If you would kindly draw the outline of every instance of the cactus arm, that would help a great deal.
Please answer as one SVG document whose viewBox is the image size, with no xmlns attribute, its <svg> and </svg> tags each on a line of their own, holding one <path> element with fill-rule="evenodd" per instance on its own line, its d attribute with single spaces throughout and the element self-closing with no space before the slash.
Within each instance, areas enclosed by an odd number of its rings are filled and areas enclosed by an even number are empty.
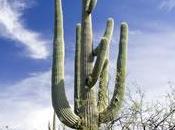
<svg viewBox="0 0 175 130">
<path fill-rule="evenodd" d="M 99 82 L 98 98 L 98 108 L 99 112 L 101 112 L 105 109 L 107 108 L 108 104 L 108 99 L 109 101 L 108 94 L 108 85 L 109 81 L 108 72 L 109 64 L 108 66 L 109 56 L 109 44 L 110 44 L 113 33 L 114 27 L 114 20 L 111 18 L 109 18 L 107 22 L 106 29 L 104 34 L 104 38 L 105 36 L 108 40 L 108 45 L 106 57 L 106 60 L 101 73 L 100 75 Z"/>
<path fill-rule="evenodd" d="M 90 3 L 91 3 L 91 0 L 87 0 L 83 2 L 83 7 L 87 13 Z M 88 14 L 90 14 L 89 12 Z"/>
<path fill-rule="evenodd" d="M 75 79 L 74 83 L 75 81 L 74 92 L 74 111 L 77 115 L 79 113 L 80 103 L 80 90 L 81 92 L 80 88 L 81 90 L 80 82 L 81 78 L 80 80 L 81 76 L 80 78 L 81 71 L 80 73 L 80 68 L 81 62 L 80 64 L 81 52 L 81 24 L 77 24 L 76 31 L 76 43 L 75 58 Z"/>
<path fill-rule="evenodd" d="M 100 43 L 100 50 L 97 57 L 96 62 L 93 69 L 92 73 L 88 76 L 87 81 L 87 86 L 90 88 L 94 86 L 98 79 L 102 70 L 105 60 L 105 58 L 107 51 L 107 45 L 108 47 L 107 43 L 107 39 L 104 37 L 103 37 Z"/>
<path fill-rule="evenodd" d="M 113 34 L 114 26 L 114 22 L 113 18 L 108 18 L 106 28 L 104 35 L 104 38 L 105 36 L 108 40 L 108 44 L 109 42 L 110 44 L 111 40 Z"/>
<path fill-rule="evenodd" d="M 125 86 L 126 68 L 127 51 L 128 35 L 128 27 L 126 23 L 122 23 L 121 27 L 121 31 L 119 47 L 119 52 L 117 64 L 117 68 L 116 79 L 114 93 L 111 101 L 110 104 L 104 111 L 100 113 L 99 118 L 100 123 L 104 123 L 108 122 L 112 120 L 116 117 L 116 115 L 120 109 L 121 107 L 124 96 Z"/>
<path fill-rule="evenodd" d="M 108 76 L 108 60 L 106 59 L 101 73 L 99 81 L 99 85 L 98 96 L 98 102 L 97 107 L 98 105 L 98 111 L 101 112 L 108 106 L 108 81 L 109 83 Z"/>
<path fill-rule="evenodd" d="M 53 48 L 54 48 L 53 52 L 53 56 L 52 75 L 52 103 L 54 110 L 56 113 L 61 122 L 68 126 L 72 128 L 78 128 L 80 127 L 80 123 L 81 121 L 79 117 L 73 113 L 69 104 L 65 93 L 64 82 L 64 39 L 63 22 L 62 9 L 62 5 L 61 0 L 55 0 L 55 28 L 54 43 Z"/>
<path fill-rule="evenodd" d="M 94 10 L 95 6 L 96 8 L 97 0 L 90 0 L 86 9 L 86 10 L 89 14 L 93 11 L 91 10 Z"/>
<path fill-rule="evenodd" d="M 111 18 L 110 17 L 107 21 L 106 28 L 105 32 L 103 36 L 104 37 L 108 39 L 108 45 L 111 41 L 111 38 L 113 34 L 114 26 L 114 20 Z M 95 56 L 97 56 L 99 48 L 101 47 L 99 46 L 98 46 L 94 49 L 93 54 Z"/>
</svg>

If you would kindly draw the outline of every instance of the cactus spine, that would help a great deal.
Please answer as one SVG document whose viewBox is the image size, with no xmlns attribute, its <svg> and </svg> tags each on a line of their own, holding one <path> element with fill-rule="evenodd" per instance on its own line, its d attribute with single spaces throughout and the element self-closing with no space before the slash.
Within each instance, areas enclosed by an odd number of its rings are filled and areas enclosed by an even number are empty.
<svg viewBox="0 0 175 130">
<path fill-rule="evenodd" d="M 108 103 L 108 85 L 109 79 L 108 79 L 109 49 L 109 45 L 113 33 L 114 23 L 113 18 L 108 18 L 106 30 L 97 48 L 93 49 L 93 39 L 92 26 L 91 15 L 96 5 L 97 0 L 82 0 L 82 17 L 81 24 L 77 24 L 76 31 L 76 40 L 75 63 L 75 69 L 74 92 L 74 113 L 71 109 L 66 97 L 64 85 L 64 34 L 63 25 L 62 4 L 62 0 L 55 0 L 55 29 L 53 51 L 52 79 L 52 101 L 53 107 L 60 121 L 66 125 L 71 128 L 82 130 L 98 130 L 101 123 L 107 123 L 111 121 L 116 117 L 119 110 L 120 110 L 124 95 L 125 86 L 126 68 L 127 53 L 128 31 L 128 27 L 126 23 L 122 23 L 121 27 L 121 31 L 119 47 L 119 53 L 117 63 L 116 77 L 114 93 L 110 103 Z M 95 85 L 99 79 L 99 87 L 98 98 L 96 95 L 96 91 Z M 96 56 L 95 64 L 93 63 Z"/>
</svg>

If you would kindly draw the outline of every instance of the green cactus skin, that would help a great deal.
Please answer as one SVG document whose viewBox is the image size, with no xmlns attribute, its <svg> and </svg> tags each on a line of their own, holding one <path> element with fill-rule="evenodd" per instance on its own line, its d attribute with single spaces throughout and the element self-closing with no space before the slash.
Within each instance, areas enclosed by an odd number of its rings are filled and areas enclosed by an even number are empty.
<svg viewBox="0 0 175 130">
<path fill-rule="evenodd" d="M 106 59 L 101 73 L 99 81 L 99 85 L 98 96 L 98 102 L 97 107 L 98 105 L 98 111 L 101 112 L 105 109 L 106 109 L 109 103 L 108 86 L 109 81 L 108 76 L 108 60 Z"/>
<path fill-rule="evenodd" d="M 126 23 L 122 23 L 121 28 L 120 40 L 119 47 L 119 51 L 117 64 L 117 68 L 116 77 L 114 93 L 111 101 L 109 106 L 102 112 L 99 114 L 100 118 L 99 119 L 101 123 L 105 123 L 113 120 L 120 109 L 123 101 L 125 88 L 125 84 L 126 70 L 126 66 L 127 52 L 128 34 L 128 25 Z"/>
<path fill-rule="evenodd" d="M 106 29 L 104 34 L 104 38 L 105 36 L 108 40 L 108 45 L 106 57 L 106 60 L 101 73 L 99 81 L 99 85 L 98 100 L 98 111 L 101 112 L 105 109 L 107 108 L 109 101 L 108 89 L 109 79 L 108 75 L 109 69 L 108 65 L 109 63 L 108 64 L 109 60 L 108 62 L 109 56 L 109 45 L 111 41 L 112 36 L 114 28 L 114 20 L 111 18 L 109 18 L 107 22 Z M 98 46 L 96 50 L 98 53 Z"/>
<path fill-rule="evenodd" d="M 96 8 L 97 0 L 89 0 L 86 7 L 86 10 L 89 14 L 93 12 L 91 11 L 94 10 L 95 6 Z"/>
<path fill-rule="evenodd" d="M 99 130 L 100 124 L 109 122 L 113 120 L 117 115 L 121 107 L 124 96 L 125 87 L 126 67 L 127 53 L 128 31 L 128 27 L 126 23 L 122 23 L 121 27 L 121 31 L 119 47 L 119 53 L 117 63 L 117 69 L 115 87 L 113 96 L 109 104 L 108 101 L 108 86 L 109 78 L 108 80 L 109 51 L 109 45 L 113 32 L 114 24 L 114 20 L 111 18 L 108 19 L 106 29 L 101 41 L 98 47 L 93 51 L 93 36 L 91 15 L 96 6 L 97 0 L 82 0 L 82 17 L 81 24 L 77 24 L 76 31 L 76 40 L 75 63 L 75 68 L 74 91 L 74 113 L 69 104 L 65 93 L 64 82 L 64 32 L 63 25 L 62 4 L 62 0 L 55 0 L 55 28 L 53 50 L 52 77 L 52 104 L 55 112 L 58 117 L 62 123 L 71 128 L 81 130 Z M 99 87 L 98 98 L 96 92 L 96 84 L 99 80 Z M 96 58 L 95 65 L 94 62 L 95 56 Z"/>
<path fill-rule="evenodd" d="M 64 85 L 64 39 L 63 22 L 62 9 L 62 5 L 61 0 L 55 0 L 55 31 L 54 40 L 53 57 L 52 76 L 52 101 L 53 107 L 56 113 L 60 120 L 61 121 L 66 125 L 72 128 L 78 128 L 80 121 L 80 117 L 79 117 L 76 115 L 74 113 L 71 109 L 66 97 Z"/>
<path fill-rule="evenodd" d="M 108 39 L 104 37 L 103 37 L 100 43 L 99 51 L 100 50 L 98 53 L 96 62 L 93 69 L 92 74 L 88 76 L 87 81 L 88 88 L 89 86 L 90 88 L 94 86 L 98 79 L 100 75 L 105 61 L 105 57 L 107 52 L 108 45 L 107 44 Z"/>
<path fill-rule="evenodd" d="M 81 24 L 77 24 L 76 31 L 76 43 L 75 58 L 75 74 L 74 89 L 74 111 L 77 115 L 79 113 L 80 105 L 81 100 L 80 102 L 81 97 L 80 99 L 81 84 L 81 78 L 80 74 L 81 76 L 80 68 L 81 62 L 80 64 L 81 58 Z"/>
<path fill-rule="evenodd" d="M 111 42 L 111 38 L 113 33 L 114 25 L 114 20 L 111 18 L 109 18 L 106 25 L 106 29 L 103 37 L 104 37 L 108 40 L 107 43 L 109 44 Z M 100 43 L 99 46 L 96 47 L 94 51 L 93 49 L 93 55 L 96 56 L 97 56 L 100 46 Z M 108 45 L 108 49 L 109 51 L 109 47 Z M 107 55 L 108 55 L 108 54 L 107 53 Z"/>
<path fill-rule="evenodd" d="M 82 106 L 80 109 L 80 116 L 82 120 L 82 129 L 85 130 L 94 130 L 98 129 L 98 113 L 96 97 L 96 93 L 95 88 L 91 88 L 86 84 L 87 82 L 87 78 L 91 73 L 93 69 L 93 64 L 94 58 L 92 54 L 93 50 L 93 42 L 92 23 L 91 14 L 88 14 L 90 13 L 86 11 L 86 8 L 88 8 L 88 4 L 89 0 L 82 0 L 82 19 L 81 23 L 82 27 L 81 38 L 81 77 L 81 92 Z"/>
</svg>

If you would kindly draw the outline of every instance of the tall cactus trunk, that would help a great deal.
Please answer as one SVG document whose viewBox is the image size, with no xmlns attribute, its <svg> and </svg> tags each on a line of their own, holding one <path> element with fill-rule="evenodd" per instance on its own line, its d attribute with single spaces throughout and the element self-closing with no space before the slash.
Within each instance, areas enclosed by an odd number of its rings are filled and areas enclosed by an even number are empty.
<svg viewBox="0 0 175 130">
<path fill-rule="evenodd" d="M 93 89 L 89 89 L 89 85 L 88 87 L 86 83 L 87 77 L 91 74 L 93 67 L 93 59 L 94 59 L 92 54 L 93 50 L 92 39 L 92 27 L 91 14 L 90 14 L 86 11 L 87 5 L 87 3 L 91 0 L 83 0 L 82 3 L 83 8 L 82 9 L 82 20 L 81 45 L 81 85 L 81 91 L 82 105 L 80 117 L 81 116 L 83 120 L 83 130 L 97 130 L 98 128 L 98 114 L 97 110 L 96 97 L 95 90 Z"/>
<path fill-rule="evenodd" d="M 75 64 L 75 69 L 74 92 L 74 112 L 72 111 L 68 101 L 65 93 L 64 82 L 64 32 L 63 25 L 62 4 L 62 0 L 55 0 L 55 29 L 53 51 L 52 79 L 52 104 L 55 112 L 58 117 L 62 123 L 71 128 L 81 130 L 99 130 L 101 123 L 107 123 L 114 120 L 118 113 L 121 107 L 122 102 L 124 97 L 125 84 L 126 70 L 127 46 L 128 34 L 128 28 L 127 24 L 123 23 L 121 27 L 121 33 L 119 47 L 119 53 L 117 63 L 117 67 L 115 87 L 113 97 L 109 104 L 108 102 L 108 79 L 109 49 L 109 45 L 113 33 L 114 23 L 112 18 L 108 19 L 106 29 L 104 34 L 97 48 L 93 50 L 93 36 L 91 15 L 96 5 L 97 0 L 82 0 L 82 17 L 81 24 L 77 24 L 76 33 L 76 41 Z M 99 80 L 99 87 L 98 98 L 96 92 L 96 84 Z"/>
</svg>

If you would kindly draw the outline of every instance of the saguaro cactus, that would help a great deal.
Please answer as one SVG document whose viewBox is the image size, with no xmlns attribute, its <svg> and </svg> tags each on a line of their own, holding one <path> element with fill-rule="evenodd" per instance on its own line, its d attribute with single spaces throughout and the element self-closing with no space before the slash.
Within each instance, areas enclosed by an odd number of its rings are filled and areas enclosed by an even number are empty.
<svg viewBox="0 0 175 130">
<path fill-rule="evenodd" d="M 109 78 L 108 80 L 109 50 L 109 45 L 113 32 L 114 24 L 114 20 L 110 17 L 107 22 L 106 30 L 97 48 L 93 49 L 93 39 L 92 26 L 91 15 L 96 5 L 97 0 L 82 0 L 82 18 L 81 23 L 77 24 L 76 31 L 76 40 L 75 63 L 74 101 L 75 102 L 74 109 L 74 113 L 71 109 L 66 97 L 64 85 L 64 32 L 63 25 L 62 4 L 62 0 L 55 0 L 55 29 L 53 51 L 52 81 L 52 101 L 53 107 L 60 121 L 66 125 L 71 128 L 82 130 L 98 130 L 101 123 L 107 123 L 113 120 L 117 115 L 121 107 L 122 102 L 124 97 L 125 85 L 126 69 L 127 51 L 128 31 L 128 27 L 126 23 L 121 23 L 121 30 L 119 46 L 119 51 L 117 63 L 116 78 L 115 82 L 114 93 L 110 102 L 108 103 L 108 86 Z M 99 92 L 97 97 L 96 91 L 97 81 L 99 81 Z"/>
</svg>

